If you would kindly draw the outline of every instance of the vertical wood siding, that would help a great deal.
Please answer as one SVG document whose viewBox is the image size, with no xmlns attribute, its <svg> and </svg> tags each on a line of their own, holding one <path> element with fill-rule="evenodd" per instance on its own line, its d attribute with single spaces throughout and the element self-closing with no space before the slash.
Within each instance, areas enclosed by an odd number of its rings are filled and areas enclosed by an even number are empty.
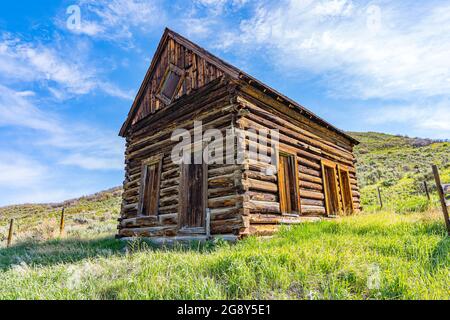
<svg viewBox="0 0 450 320">
<path fill-rule="evenodd" d="M 132 122 L 134 124 L 148 115 L 154 113 L 159 110 L 166 107 L 165 103 L 156 97 L 156 96 L 170 63 L 185 71 L 184 80 L 175 96 L 175 100 L 201 87 L 220 77 L 224 74 L 221 70 L 214 66 L 183 46 L 175 42 L 172 38 L 168 38 L 167 44 L 163 49 L 162 53 L 154 71 L 150 78 L 141 100 L 136 114 Z"/>
</svg>

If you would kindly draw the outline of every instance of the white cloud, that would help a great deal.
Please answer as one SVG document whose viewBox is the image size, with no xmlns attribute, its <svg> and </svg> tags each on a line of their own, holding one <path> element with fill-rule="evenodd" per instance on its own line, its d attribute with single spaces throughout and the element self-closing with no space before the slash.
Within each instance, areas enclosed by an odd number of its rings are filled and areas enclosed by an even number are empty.
<svg viewBox="0 0 450 320">
<path fill-rule="evenodd" d="M 0 151 L 0 186 L 9 188 L 28 187 L 44 180 L 48 172 L 48 168 L 40 163 L 21 154 L 13 152 L 8 152 Z"/>
<path fill-rule="evenodd" d="M 70 119 L 64 119 L 51 112 L 43 110 L 36 105 L 35 97 L 22 94 L 4 86 L 0 85 L 0 128 L 5 134 L 0 141 L 1 146 L 0 151 L 0 205 L 27 202 L 41 202 L 58 201 L 95 191 L 96 184 L 91 181 L 81 181 L 81 176 L 68 182 L 66 175 L 73 175 L 73 166 L 84 170 L 74 172 L 90 177 L 86 172 L 95 170 L 97 174 L 102 171 L 109 173 L 120 172 L 123 168 L 123 143 L 116 133 L 109 130 L 102 130 L 90 124 L 76 122 Z M 13 132 L 13 136 L 7 136 L 8 132 Z"/>
<path fill-rule="evenodd" d="M 64 158 L 60 163 L 64 165 L 72 165 L 80 167 L 84 169 L 91 170 L 120 169 L 124 168 L 122 156 L 118 157 L 107 158 L 103 156 L 95 157 L 97 156 L 87 156 L 84 154 L 73 154 Z"/>
<path fill-rule="evenodd" d="M 52 115 L 46 114 L 31 103 L 23 94 L 23 92 L 16 92 L 0 84 L 0 126 L 11 126 L 24 127 L 49 133 L 56 135 L 60 134 L 62 130 L 57 124 L 57 120 Z"/>
<path fill-rule="evenodd" d="M 333 94 L 355 98 L 407 99 L 417 97 L 429 97 L 448 94 L 450 90 L 450 12 L 450 4 L 441 2 L 426 6 L 417 14 L 398 4 L 384 3 L 378 7 L 369 6 L 368 2 L 364 3 L 341 0 L 323 1 L 299 1 L 292 0 L 278 2 L 274 5 L 262 4 L 258 6 L 251 18 L 242 21 L 237 31 L 223 32 L 216 46 L 223 49 L 239 47 L 246 49 L 261 49 L 271 57 L 271 63 L 291 72 L 305 71 L 324 77 Z M 372 8 L 379 8 L 380 15 Z"/>
<path fill-rule="evenodd" d="M 79 123 L 72 121 L 65 121 L 53 113 L 43 111 L 28 99 L 8 88 L 0 85 L 0 127 L 8 127 L 21 128 L 16 135 L 17 136 L 25 129 L 31 129 L 37 132 L 33 135 L 34 139 L 28 143 L 32 145 L 39 147 L 43 150 L 49 148 L 58 155 L 55 161 L 60 164 L 76 166 L 85 169 L 108 170 L 119 170 L 123 168 L 123 143 L 116 133 L 109 130 L 103 131 L 87 124 Z"/>
<path fill-rule="evenodd" d="M 97 90 L 102 91 L 109 95 L 123 99 L 132 100 L 133 96 L 131 92 L 127 92 L 104 80 L 99 76 L 99 72 L 94 65 L 81 58 L 85 53 L 86 48 L 84 46 L 67 48 L 66 46 L 62 48 L 56 45 L 50 46 L 25 42 L 18 38 L 14 38 L 9 34 L 3 34 L 0 41 L 0 80 L 11 82 L 12 81 L 20 82 L 21 84 L 37 82 L 45 85 L 52 94 L 59 100 L 63 100 L 67 98 L 67 94 L 72 95 L 81 95 L 95 92 Z"/>
<path fill-rule="evenodd" d="M 71 31 L 77 34 L 83 34 L 97 38 L 116 41 L 125 41 L 129 45 L 132 41 L 134 30 L 144 31 L 148 32 L 152 28 L 156 26 L 161 26 L 165 20 L 165 12 L 159 5 L 157 1 L 137 0 L 80 0 L 78 4 L 81 10 L 81 21 L 80 28 L 76 28 Z"/>
<path fill-rule="evenodd" d="M 409 129 L 418 132 L 427 132 L 428 137 L 449 139 L 450 135 L 450 99 L 444 99 L 437 102 L 424 102 L 420 104 L 402 105 L 388 105 L 366 113 L 365 119 L 370 124 L 395 124 L 408 125 Z"/>
<path fill-rule="evenodd" d="M 249 1 L 247 0 L 195 0 L 193 4 L 210 10 L 217 15 L 222 14 L 225 12 L 223 11 L 229 10 L 234 11 L 239 9 Z"/>
</svg>

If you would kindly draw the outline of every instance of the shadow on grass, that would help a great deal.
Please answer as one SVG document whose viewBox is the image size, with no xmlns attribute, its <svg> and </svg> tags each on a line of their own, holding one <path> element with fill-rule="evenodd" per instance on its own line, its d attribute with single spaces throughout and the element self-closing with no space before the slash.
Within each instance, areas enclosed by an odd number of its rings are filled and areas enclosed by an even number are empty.
<svg viewBox="0 0 450 320">
<path fill-rule="evenodd" d="M 25 263 L 32 266 L 46 266 L 67 263 L 72 263 L 91 258 L 106 257 L 114 255 L 121 255 L 125 254 L 126 243 L 109 237 L 85 240 L 79 239 L 56 239 L 43 242 L 23 242 L 9 248 L 4 249 L 0 249 L 0 270 L 6 270 L 16 265 Z"/>
<path fill-rule="evenodd" d="M 430 255 L 429 262 L 431 271 L 435 272 L 436 271 L 440 268 L 445 267 L 443 268 L 448 268 L 448 262 L 449 258 L 448 257 L 450 254 L 450 237 L 446 237 L 439 242 L 433 250 Z"/>
<path fill-rule="evenodd" d="M 74 238 L 64 239 L 56 239 L 43 242 L 25 242 L 19 243 L 9 248 L 4 248 L 0 249 L 0 270 L 5 271 L 16 265 L 19 265 L 24 263 L 30 266 L 48 266 L 69 263 L 75 263 L 87 259 L 116 256 L 123 256 L 129 253 L 143 252 L 152 250 L 165 251 L 201 252 L 203 253 L 210 252 L 223 245 L 227 245 L 220 242 L 205 242 L 207 243 L 194 242 L 187 244 L 171 246 L 156 246 L 149 241 L 144 239 L 138 239 L 131 241 L 123 241 L 115 239 L 111 237 L 105 237 L 93 239 L 78 239 Z"/>
</svg>

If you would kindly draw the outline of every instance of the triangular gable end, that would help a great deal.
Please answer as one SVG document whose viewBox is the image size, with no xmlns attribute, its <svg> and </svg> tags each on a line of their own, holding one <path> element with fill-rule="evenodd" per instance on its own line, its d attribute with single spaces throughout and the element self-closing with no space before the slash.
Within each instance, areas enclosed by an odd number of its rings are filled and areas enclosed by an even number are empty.
<svg viewBox="0 0 450 320">
<path fill-rule="evenodd" d="M 235 68 L 227 64 L 219 59 L 209 55 L 201 48 L 193 44 L 174 32 L 166 28 L 146 75 L 126 120 L 120 132 L 120 136 L 125 136 L 128 128 L 148 115 L 153 113 L 165 107 L 178 98 L 193 91 L 226 74 L 233 78 L 237 78 L 239 73 Z"/>
<path fill-rule="evenodd" d="M 238 79 L 252 86 L 276 100 L 282 102 L 288 106 L 296 108 L 300 112 L 317 123 L 333 131 L 346 138 L 354 144 L 360 144 L 357 140 L 316 115 L 301 105 L 251 76 L 224 61 L 175 32 L 166 28 L 160 41 L 159 45 L 125 122 L 120 131 L 120 136 L 125 137 L 129 128 L 143 118 L 163 108 L 183 95 L 188 94 L 225 74 L 234 79 Z"/>
</svg>

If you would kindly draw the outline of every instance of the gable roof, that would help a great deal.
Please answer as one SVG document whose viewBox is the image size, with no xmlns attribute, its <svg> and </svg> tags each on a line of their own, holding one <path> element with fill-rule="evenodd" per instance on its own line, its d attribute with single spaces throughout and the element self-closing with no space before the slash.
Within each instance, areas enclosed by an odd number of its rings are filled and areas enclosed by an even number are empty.
<svg viewBox="0 0 450 320">
<path fill-rule="evenodd" d="M 301 105 L 272 88 L 246 73 L 221 59 L 179 34 L 165 27 L 165 30 L 162 36 L 152 61 L 129 112 L 126 120 L 122 126 L 119 135 L 124 137 L 139 107 L 141 99 L 144 93 L 148 83 L 158 62 L 162 52 L 169 38 L 171 38 L 178 43 L 213 65 L 220 69 L 233 79 L 237 80 L 239 79 L 244 81 L 250 85 L 266 93 L 266 94 L 279 101 L 297 109 L 306 116 L 317 123 L 343 136 L 355 144 L 360 144 L 357 140 L 313 113 Z"/>
</svg>

